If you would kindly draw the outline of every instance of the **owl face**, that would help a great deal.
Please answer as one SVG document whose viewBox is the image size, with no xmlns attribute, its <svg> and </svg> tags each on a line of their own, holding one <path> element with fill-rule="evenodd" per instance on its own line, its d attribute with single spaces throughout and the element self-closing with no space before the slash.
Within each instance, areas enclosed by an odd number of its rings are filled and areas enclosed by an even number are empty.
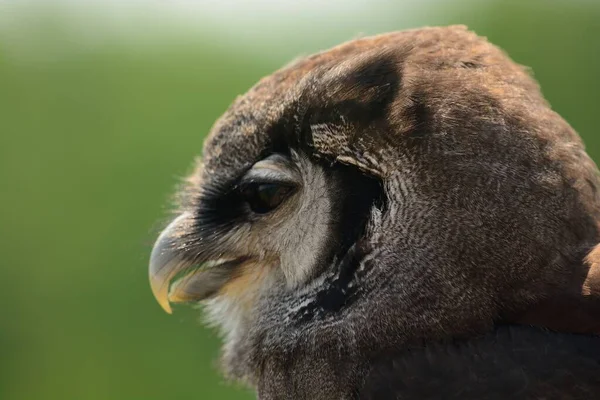
<svg viewBox="0 0 600 400">
<path fill-rule="evenodd" d="M 150 281 L 156 299 L 168 313 L 172 302 L 202 302 L 209 321 L 221 328 L 224 338 L 224 367 L 230 375 L 260 386 L 268 370 L 275 374 L 300 351 L 314 371 L 333 373 L 341 361 L 353 372 L 343 379 L 357 379 L 371 357 L 412 343 L 477 334 L 507 321 L 514 321 L 548 299 L 582 286 L 585 275 L 584 257 L 599 240 L 600 207 L 598 173 L 575 132 L 549 108 L 532 79 L 498 49 L 460 26 L 401 32 L 354 41 L 297 62 L 265 78 L 232 105 L 216 123 L 205 144 L 202 159 L 179 193 L 180 205 L 176 217 L 157 239 L 150 261 Z"/>
<path fill-rule="evenodd" d="M 213 296 L 228 295 L 245 297 L 249 291 L 252 297 L 276 282 L 293 290 L 305 284 L 333 260 L 328 251 L 342 245 L 336 234 L 339 221 L 334 215 L 344 204 L 338 173 L 325 171 L 323 167 L 308 160 L 306 156 L 289 149 L 288 154 L 274 153 L 258 161 L 245 171 L 232 183 L 223 188 L 206 190 L 200 188 L 200 198 L 195 200 L 195 211 L 185 211 L 166 228 L 154 249 L 152 266 L 159 269 L 151 270 L 153 288 L 161 304 L 169 312 L 169 302 L 187 302 L 204 300 Z M 193 249 L 191 255 L 181 255 L 182 247 Z M 168 283 L 176 276 L 180 277 L 167 292 Z M 195 234 L 188 237 L 181 234 L 190 230 Z"/>
<path fill-rule="evenodd" d="M 258 300 L 276 292 L 289 300 L 300 293 L 294 304 L 306 303 L 304 291 L 339 272 L 338 265 L 367 232 L 369 220 L 381 213 L 384 201 L 383 182 L 375 159 L 365 152 L 362 162 L 341 154 L 337 158 L 316 150 L 317 146 L 327 145 L 331 138 L 343 139 L 347 132 L 380 123 L 382 102 L 391 101 L 391 93 L 397 89 L 396 60 L 385 54 L 378 60 L 360 56 L 341 65 L 334 61 L 329 67 L 305 72 L 305 76 L 269 89 L 274 97 L 258 108 L 253 105 L 266 89 L 260 84 L 249 94 L 243 98 L 216 124 L 204 150 L 204 157 L 181 194 L 181 209 L 177 218 L 163 231 L 153 251 L 150 272 L 153 291 L 162 307 L 170 313 L 170 302 L 191 302 L 207 300 L 219 312 L 211 312 L 215 320 L 223 320 L 223 309 L 236 308 L 236 322 L 243 313 L 245 321 L 256 308 Z M 220 321 L 223 326 L 238 325 Z M 331 94 L 324 84 L 337 92 Z"/>
</svg>

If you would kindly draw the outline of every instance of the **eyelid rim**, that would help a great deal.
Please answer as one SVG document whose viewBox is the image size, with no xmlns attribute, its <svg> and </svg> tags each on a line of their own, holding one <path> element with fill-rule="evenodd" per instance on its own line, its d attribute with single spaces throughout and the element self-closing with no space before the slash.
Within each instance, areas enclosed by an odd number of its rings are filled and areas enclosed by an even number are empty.
<svg viewBox="0 0 600 400">
<path fill-rule="evenodd" d="M 278 154 L 276 154 L 259 161 L 240 179 L 240 186 L 244 186 L 257 183 L 268 183 L 285 185 L 298 187 L 301 183 L 301 178 L 297 170 L 291 160 Z"/>
<path fill-rule="evenodd" d="M 244 186 L 252 184 L 259 184 L 263 183 L 278 184 L 292 186 L 297 186 L 299 183 L 297 179 L 289 174 L 279 172 L 264 168 L 256 170 L 252 169 L 245 175 L 244 175 L 240 181 L 240 186 Z"/>
</svg>

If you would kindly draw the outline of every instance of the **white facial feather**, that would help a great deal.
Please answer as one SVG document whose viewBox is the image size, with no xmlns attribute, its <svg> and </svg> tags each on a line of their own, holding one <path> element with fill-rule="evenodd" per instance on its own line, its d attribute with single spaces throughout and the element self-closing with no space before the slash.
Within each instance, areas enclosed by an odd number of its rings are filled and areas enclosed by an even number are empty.
<svg viewBox="0 0 600 400">
<path fill-rule="evenodd" d="M 332 209 L 334 188 L 321 167 L 314 164 L 305 158 L 294 157 L 303 179 L 302 187 L 293 200 L 297 203 L 291 213 L 273 229 L 270 235 L 264 238 L 264 242 L 279 253 L 280 267 L 290 287 L 296 287 L 305 282 L 313 272 L 318 263 L 323 250 L 328 244 L 332 219 Z"/>
<path fill-rule="evenodd" d="M 329 245 L 330 226 L 333 220 L 333 198 L 336 188 L 320 166 L 314 164 L 307 159 L 293 154 L 293 160 L 302 181 L 299 190 L 290 198 L 285 210 L 257 225 L 240 227 L 232 232 L 228 240 L 240 248 L 245 248 L 255 254 L 269 253 L 270 259 L 274 254 L 279 260 L 279 265 L 273 266 L 265 265 L 270 262 L 266 259 L 260 259 L 253 268 L 269 268 L 271 273 L 265 274 L 261 283 L 247 288 L 235 296 L 219 295 L 204 302 L 207 320 L 211 325 L 219 327 L 227 343 L 235 342 L 253 311 L 241 304 L 251 304 L 278 281 L 285 278 L 285 285 L 290 289 L 301 289 L 318 266 L 325 247 Z M 245 246 L 256 247 L 251 250 Z"/>
</svg>

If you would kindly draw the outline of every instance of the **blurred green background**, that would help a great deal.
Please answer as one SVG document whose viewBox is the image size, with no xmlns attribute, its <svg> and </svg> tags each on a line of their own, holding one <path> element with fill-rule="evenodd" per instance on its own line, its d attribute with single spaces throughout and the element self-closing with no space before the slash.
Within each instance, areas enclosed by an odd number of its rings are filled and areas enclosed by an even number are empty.
<svg viewBox="0 0 600 400">
<path fill-rule="evenodd" d="M 169 197 L 177 180 L 187 172 L 211 125 L 237 95 L 243 93 L 256 81 L 298 54 L 307 54 L 360 35 L 427 25 L 463 23 L 505 49 L 515 60 L 532 68 L 550 102 L 582 135 L 593 158 L 600 161 L 600 137 L 594 123 L 600 108 L 600 1 L 509 1 L 335 2 L 322 12 L 320 2 L 295 2 L 293 7 L 267 2 L 231 2 L 215 10 L 216 2 L 200 2 L 191 10 L 168 11 L 168 2 L 150 8 L 151 2 L 14 2 L 0 0 L 0 283 L 0 399 L 250 399 L 252 392 L 224 383 L 215 367 L 219 343 L 215 333 L 200 325 L 197 312 L 180 306 L 172 317 L 165 314 L 153 300 L 147 282 L 147 258 L 155 235 L 168 213 Z"/>
</svg>

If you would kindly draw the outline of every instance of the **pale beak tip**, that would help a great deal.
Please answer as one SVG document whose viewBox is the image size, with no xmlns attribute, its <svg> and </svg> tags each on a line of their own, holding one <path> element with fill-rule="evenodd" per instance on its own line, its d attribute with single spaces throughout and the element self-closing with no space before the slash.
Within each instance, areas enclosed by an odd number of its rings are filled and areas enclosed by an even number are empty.
<svg viewBox="0 0 600 400">
<path fill-rule="evenodd" d="M 163 231 L 156 240 L 150 256 L 149 265 L 149 279 L 152 292 L 156 300 L 164 311 L 170 315 L 172 312 L 168 296 L 170 280 L 176 275 L 179 270 L 179 265 L 177 261 L 176 252 L 174 248 L 173 234 L 180 230 L 189 218 L 188 214 L 184 213 L 172 221 Z"/>
<path fill-rule="evenodd" d="M 150 276 L 150 285 L 154 296 L 156 300 L 164 311 L 168 314 L 172 314 L 172 309 L 170 305 L 168 294 L 168 284 L 165 284 L 165 281 L 152 276 Z"/>
<path fill-rule="evenodd" d="M 159 304 L 166 313 L 170 315 L 172 314 L 172 309 L 168 300 L 164 300 L 166 301 L 159 301 Z"/>
</svg>

